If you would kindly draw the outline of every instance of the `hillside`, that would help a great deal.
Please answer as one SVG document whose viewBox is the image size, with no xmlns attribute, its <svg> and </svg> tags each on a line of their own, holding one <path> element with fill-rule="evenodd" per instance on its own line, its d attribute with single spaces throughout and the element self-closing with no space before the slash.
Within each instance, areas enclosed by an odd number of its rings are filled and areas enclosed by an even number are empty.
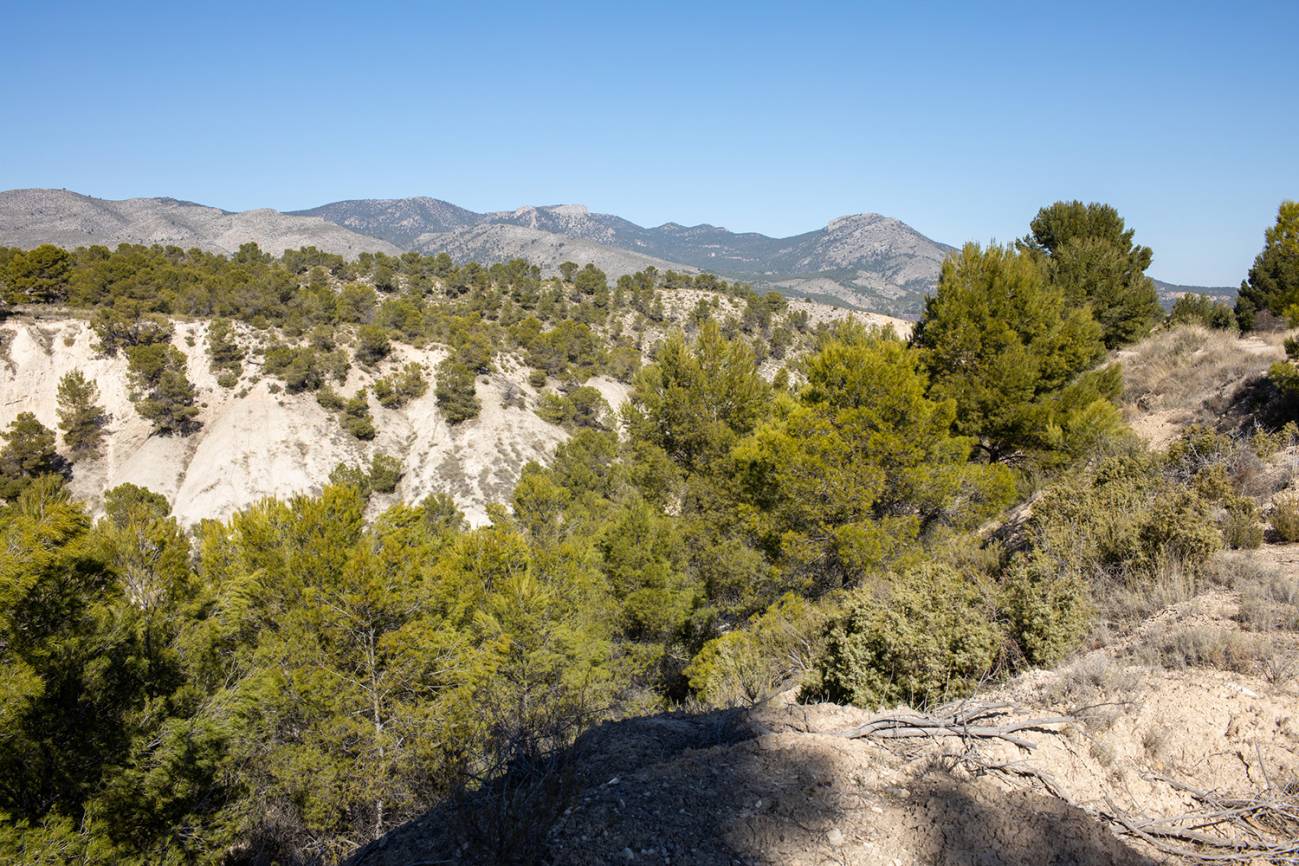
<svg viewBox="0 0 1299 866">
<path fill-rule="evenodd" d="M 211 252 L 234 253 L 241 244 L 252 242 L 277 255 L 287 249 L 314 246 L 322 251 L 353 257 L 362 251 L 396 253 L 399 249 L 386 241 L 347 230 L 323 219 L 293 216 L 269 209 L 232 213 L 190 202 L 166 198 L 140 198 L 115 201 L 95 198 L 64 190 L 28 189 L 0 191 L 0 245 L 28 248 L 47 243 L 71 248 L 96 244 L 113 247 L 123 243 L 172 245 L 187 249 L 195 247 Z"/>
<path fill-rule="evenodd" d="M 1291 715 L 1299 633 L 1299 432 L 1287 394 L 1299 390 L 1286 333 L 1246 332 L 1213 305 L 1180 304 L 1175 320 L 1122 272 L 1071 287 L 1058 279 L 1079 249 L 1113 263 L 1147 258 L 1111 208 L 1061 202 L 1041 212 L 1056 247 L 967 246 L 944 262 L 944 280 L 918 327 L 695 274 L 647 269 L 612 280 L 596 266 L 455 263 L 448 255 L 212 254 L 161 247 L 0 249 L 0 541 L 0 649 L 13 676 L 0 704 L 0 776 L 6 779 L 0 860 L 284 864 L 459 862 L 467 864 L 726 863 L 1143 863 L 1240 853 L 1282 865 L 1294 853 L 1296 746 Z M 835 233 L 872 233 L 878 218 L 837 221 Z M 842 264 L 852 257 L 827 241 L 818 254 Z M 543 232 L 487 222 L 464 230 Z"/>
<path fill-rule="evenodd" d="M 528 206 L 483 214 L 431 197 L 345 200 L 287 213 L 263 209 L 234 213 L 165 197 L 107 201 L 60 189 L 0 191 L 0 245 L 31 247 L 45 242 L 71 247 L 93 244 L 154 243 L 229 253 L 250 241 L 275 254 L 306 245 L 350 257 L 362 252 L 446 252 L 457 262 L 493 263 L 525 258 L 552 275 L 561 262 L 592 263 L 615 278 L 651 267 L 688 273 L 708 272 L 793 296 L 913 319 L 936 282 L 941 263 L 954 247 L 931 239 L 897 219 L 869 212 L 841 217 L 818 229 L 783 239 L 707 225 L 686 226 L 671 222 L 646 228 L 612 214 L 595 213 L 580 205 Z M 1179 295 L 1192 291 L 1230 299 L 1233 288 L 1174 285 L 1155 281 L 1166 307 Z"/>
<path fill-rule="evenodd" d="M 188 355 L 186 372 L 196 389 L 199 428 L 188 437 L 157 436 L 129 399 L 127 360 L 120 355 L 109 358 L 96 350 L 96 336 L 85 318 L 39 312 L 0 320 L 0 430 L 22 412 L 30 412 L 51 429 L 57 427 L 57 389 L 61 376 L 78 369 L 96 382 L 111 420 L 101 458 L 76 465 L 70 487 L 76 496 L 97 507 L 104 491 L 128 481 L 164 495 L 180 523 L 191 526 L 205 519 L 221 519 L 266 497 L 282 498 L 319 492 L 336 465 L 367 465 L 375 454 L 399 455 L 404 473 L 394 493 L 375 497 L 374 512 L 394 502 L 418 502 L 435 493 L 448 493 L 475 527 L 488 523 L 487 505 L 509 499 L 525 463 L 546 460 L 557 444 L 570 438 L 568 431 L 537 416 L 542 388 L 529 382 L 528 369 L 516 358 L 502 358 L 493 373 L 478 377 L 475 391 L 482 405 L 478 416 L 462 423 L 448 424 L 432 389 L 398 409 L 384 408 L 372 395 L 368 401 L 379 435 L 367 443 L 347 434 L 310 393 L 289 394 L 252 359 L 236 384 L 220 386 L 204 352 L 210 321 L 177 321 L 171 344 Z M 383 362 L 371 367 L 353 365 L 338 390 L 349 393 L 372 388 L 376 379 L 413 363 L 430 372 L 448 355 L 446 346 L 414 347 L 398 344 Z M 681 290 L 666 297 L 664 324 L 646 334 L 647 352 L 671 326 L 684 324 L 697 302 L 717 300 L 727 310 L 734 302 L 712 293 Z M 625 400 L 629 386 L 607 376 L 593 376 L 583 383 L 598 390 L 615 413 Z M 810 302 L 798 302 L 792 309 L 817 324 L 856 315 Z M 246 328 L 240 341 L 255 359 L 263 342 Z M 856 314 L 873 324 L 890 324 L 905 334 L 906 322 Z"/>
<path fill-rule="evenodd" d="M 955 866 L 1146 866 L 1216 862 L 1288 865 L 1299 851 L 1299 588 L 1299 546 L 1270 534 L 1261 547 L 1218 552 L 1206 575 L 1171 573 L 1096 601 L 1102 619 L 1074 654 L 1052 669 L 1034 669 L 954 703 L 921 712 L 905 705 L 873 711 L 808 700 L 786 680 L 739 708 L 653 715 L 605 723 L 581 736 L 560 759 L 503 777 L 498 784 L 441 806 L 355 852 L 348 866 L 442 862 L 474 866 L 515 861 L 577 866 L 612 863 L 793 866 L 951 864 Z M 1192 425 L 1251 430 L 1261 378 L 1279 354 L 1280 335 L 1246 337 L 1184 328 L 1163 331 L 1116 355 L 1127 369 L 1123 404 L 1135 431 L 1153 447 L 1164 448 Z M 1245 450 L 1224 458 L 1252 497 L 1286 497 L 1299 488 L 1299 448 L 1292 444 L 1262 461 Z M 1013 539 L 1029 504 L 991 537 Z M 933 727 L 962 713 L 979 721 Z"/>
<path fill-rule="evenodd" d="M 560 261 L 591 262 L 612 274 L 630 273 L 651 264 L 661 269 L 710 272 L 799 296 L 817 297 L 852 307 L 905 316 L 917 314 L 922 296 L 933 288 L 941 261 L 952 248 L 928 239 L 903 222 L 876 214 L 860 214 L 836 219 L 822 229 L 787 238 L 775 238 L 757 233 L 736 233 L 712 225 L 683 226 L 673 222 L 647 229 L 615 215 L 595 213 L 580 205 L 522 207 L 512 211 L 474 213 L 434 198 L 341 201 L 294 213 L 322 217 L 354 230 L 426 252 L 448 251 L 457 260 L 501 261 L 517 256 L 553 269 Z"/>
<path fill-rule="evenodd" d="M 1189 294 L 1205 295 L 1231 303 L 1235 300 L 1237 289 L 1231 286 L 1219 287 L 1192 285 L 1183 285 L 1170 283 L 1159 280 L 1154 281 L 1161 303 L 1169 309 L 1177 298 Z"/>
<path fill-rule="evenodd" d="M 534 415 L 536 392 L 526 382 L 526 372 L 515 369 L 483 378 L 478 391 L 484 406 L 479 417 L 454 427 L 441 418 L 432 391 L 393 411 L 371 401 L 379 436 L 367 444 L 347 434 L 311 394 L 286 394 L 251 363 L 238 386 L 220 388 L 204 354 L 189 348 L 205 344 L 206 322 L 179 323 L 172 341 L 177 348 L 190 351 L 187 372 L 197 389 L 201 428 L 189 437 L 156 436 L 128 398 L 126 358 L 106 358 L 94 351 L 94 335 L 85 321 L 74 318 L 16 318 L 0 325 L 0 368 L 6 372 L 0 387 L 0 425 L 7 425 L 19 412 L 32 412 L 51 429 L 56 426 L 56 389 L 61 376 L 77 368 L 96 381 L 111 420 L 102 459 L 75 467 L 71 489 L 87 502 L 99 503 L 103 491 L 128 481 L 165 495 L 179 521 L 189 526 L 207 518 L 222 518 L 267 496 L 283 498 L 318 491 L 337 464 L 366 464 L 375 453 L 401 454 L 405 475 L 389 501 L 419 501 L 436 491 L 450 494 L 475 526 L 486 522 L 485 504 L 507 497 L 527 460 L 542 460 L 568 434 Z M 392 359 L 374 370 L 353 369 L 341 387 L 351 393 L 401 364 L 414 362 L 432 369 L 446 350 L 399 347 Z M 617 402 L 625 387 L 610 380 L 595 382 Z M 502 406 L 502 395 L 509 389 L 523 393 L 526 404 Z"/>
</svg>

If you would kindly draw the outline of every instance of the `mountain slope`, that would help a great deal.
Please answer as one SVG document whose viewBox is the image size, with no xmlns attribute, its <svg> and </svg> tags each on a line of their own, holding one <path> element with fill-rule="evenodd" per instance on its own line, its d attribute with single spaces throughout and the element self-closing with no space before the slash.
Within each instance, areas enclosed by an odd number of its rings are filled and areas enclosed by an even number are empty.
<svg viewBox="0 0 1299 866">
<path fill-rule="evenodd" d="M 23 247 L 51 243 L 70 248 L 98 244 L 114 247 L 122 243 L 173 245 L 225 253 L 236 252 L 241 244 L 251 241 L 271 253 L 308 246 L 351 257 L 363 251 L 398 253 L 400 248 L 377 238 L 357 233 L 321 218 L 287 215 L 267 208 L 235 213 L 169 198 L 100 199 L 64 190 L 26 189 L 0 192 L 0 244 Z"/>
<path fill-rule="evenodd" d="M 31 247 L 45 242 L 71 247 L 93 244 L 158 243 L 230 253 L 249 240 L 274 253 L 307 245 L 351 257 L 363 251 L 447 253 L 460 262 L 474 260 L 487 264 L 521 257 L 553 274 L 561 262 L 592 263 L 615 278 L 651 266 L 660 270 L 705 271 L 790 295 L 907 318 L 918 316 L 925 295 L 934 291 L 942 261 L 955 248 L 929 238 L 900 220 L 871 212 L 837 218 L 823 228 L 782 239 L 705 224 L 686 226 L 671 222 L 647 228 L 615 215 L 592 212 L 582 205 L 553 205 L 480 213 L 431 197 L 344 200 L 286 214 L 267 209 L 234 213 L 165 197 L 108 201 L 57 189 L 0 191 L 0 245 Z M 1194 291 L 1230 299 L 1235 291 L 1229 287 L 1179 286 L 1155 281 L 1165 306 L 1181 293 Z"/>
<path fill-rule="evenodd" d="M 521 256 L 550 269 L 562 261 L 592 262 L 616 277 L 652 264 L 661 269 L 702 270 L 797 295 L 807 295 L 897 315 L 915 314 L 925 293 L 933 290 L 941 261 L 953 248 L 930 239 L 899 220 L 876 214 L 857 214 L 834 220 L 824 228 L 787 238 L 775 238 L 757 233 L 738 233 L 707 224 L 687 227 L 673 222 L 648 229 L 615 215 L 595 213 L 581 205 L 554 205 L 480 214 L 431 198 L 337 202 L 297 213 L 324 217 L 344 227 L 427 252 L 446 252 L 460 260 L 474 258 L 488 263 Z"/>
<path fill-rule="evenodd" d="M 432 233 L 445 232 L 479 223 L 484 216 L 430 196 L 396 199 L 365 199 L 340 201 L 306 210 L 287 212 L 294 216 L 319 217 L 356 232 L 379 238 L 403 249 L 415 249 L 420 236 Z"/>
<path fill-rule="evenodd" d="M 481 223 L 449 232 L 424 234 L 417 241 L 416 248 L 426 253 L 445 252 L 458 261 L 497 262 L 520 258 L 539 266 L 547 273 L 554 273 L 561 262 L 591 263 L 613 276 L 633 273 L 652 266 L 662 271 L 670 269 L 692 273 L 696 268 L 581 237 L 569 236 L 519 225 L 491 223 Z"/>
</svg>

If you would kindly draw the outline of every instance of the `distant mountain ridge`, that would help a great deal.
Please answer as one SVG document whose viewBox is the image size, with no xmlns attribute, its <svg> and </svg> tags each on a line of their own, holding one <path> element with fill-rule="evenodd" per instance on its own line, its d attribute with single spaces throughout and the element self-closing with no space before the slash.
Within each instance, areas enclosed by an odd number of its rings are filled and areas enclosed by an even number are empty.
<svg viewBox="0 0 1299 866">
<path fill-rule="evenodd" d="M 343 227 L 425 252 L 446 251 L 454 257 L 496 261 L 520 256 L 551 270 L 563 261 L 592 262 L 614 275 L 653 266 L 688 271 L 707 271 L 770 289 L 896 315 L 916 315 L 924 295 L 933 290 L 942 261 L 954 248 L 932 240 L 901 221 L 874 213 L 850 215 L 832 221 L 824 228 L 782 239 L 755 233 L 738 233 L 707 224 L 685 226 L 672 222 L 648 229 L 616 215 L 593 212 L 581 205 L 532 206 L 480 214 L 434 198 L 406 199 L 341 201 L 291 214 L 325 218 Z"/>
<path fill-rule="evenodd" d="M 651 267 L 688 272 L 705 271 L 753 284 L 757 288 L 905 318 L 918 316 L 925 295 L 934 291 L 942 262 L 955 248 L 929 238 L 900 220 L 871 212 L 835 218 L 822 228 L 782 239 L 705 224 L 686 226 L 672 222 L 647 228 L 615 215 L 593 212 L 579 204 L 529 206 L 482 214 L 433 197 L 343 200 L 304 210 L 283 212 L 267 209 L 233 212 L 170 198 L 99 199 L 64 190 L 31 189 L 0 192 L 0 245 L 28 247 L 48 242 L 70 247 L 94 244 L 171 244 L 229 253 L 250 240 L 272 253 L 308 245 L 351 257 L 365 251 L 395 254 L 409 250 L 427 253 L 447 252 L 454 260 L 493 263 L 521 257 L 553 274 L 562 262 L 592 263 L 614 277 Z M 1193 290 L 1226 298 L 1235 294 L 1232 288 L 1180 286 L 1155 281 L 1166 306 L 1179 294 Z"/>
<path fill-rule="evenodd" d="M 232 212 L 171 198 L 100 199 L 65 190 L 45 189 L 20 189 L 0 192 L 0 245 L 31 247 L 47 242 L 71 248 L 97 244 L 113 247 L 123 243 L 173 245 L 185 248 L 196 247 L 213 252 L 232 253 L 249 240 L 274 254 L 308 245 L 350 257 L 365 251 L 398 254 L 402 249 L 379 238 L 350 231 L 328 220 L 288 215 L 269 209 Z"/>
</svg>

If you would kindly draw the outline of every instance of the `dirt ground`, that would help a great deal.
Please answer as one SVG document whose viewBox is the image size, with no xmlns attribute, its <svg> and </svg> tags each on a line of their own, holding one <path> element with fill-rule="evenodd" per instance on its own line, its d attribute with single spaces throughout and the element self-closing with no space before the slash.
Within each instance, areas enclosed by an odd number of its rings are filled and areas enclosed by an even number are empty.
<svg viewBox="0 0 1299 866">
<path fill-rule="evenodd" d="M 1145 864 L 1189 861 L 1159 851 L 1104 816 L 1172 818 L 1199 808 L 1188 788 L 1241 797 L 1299 778 L 1299 693 L 1294 675 L 1270 677 L 1262 669 L 1239 672 L 1200 666 L 1171 669 L 1151 662 L 1169 634 L 1215 630 L 1239 634 L 1239 593 L 1221 589 L 1166 608 L 1102 648 L 1081 654 L 1059 670 L 1030 672 L 979 695 L 978 701 L 1013 704 L 1012 718 L 1070 715 L 1074 721 L 1027 733 L 1032 749 L 1001 741 L 947 737 L 879 742 L 840 736 L 873 714 L 850 706 L 797 704 L 790 692 L 747 710 L 643 718 L 605 724 L 582 738 L 575 799 L 543 835 L 544 862 L 560 866 L 626 863 L 777 866 L 903 866 L 938 863 L 977 866 Z M 435 811 L 358 853 L 355 864 L 488 863 L 456 837 L 455 817 Z M 1299 636 L 1289 631 L 1254 636 L 1291 660 L 1299 655 Z M 1299 547 L 1266 548 L 1256 555 L 1293 568 Z"/>
</svg>

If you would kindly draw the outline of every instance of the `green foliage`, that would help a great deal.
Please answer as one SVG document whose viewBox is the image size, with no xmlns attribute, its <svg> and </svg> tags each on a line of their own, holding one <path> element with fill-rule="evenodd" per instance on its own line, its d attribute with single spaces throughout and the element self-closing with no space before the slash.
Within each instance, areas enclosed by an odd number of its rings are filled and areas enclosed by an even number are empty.
<svg viewBox="0 0 1299 866">
<path fill-rule="evenodd" d="M 131 398 L 141 416 L 152 422 L 154 431 L 163 435 L 179 434 L 187 435 L 197 430 L 199 409 L 195 404 L 195 390 L 186 373 L 186 356 L 169 343 L 150 343 L 128 346 L 126 350 L 128 361 L 128 380 Z"/>
<path fill-rule="evenodd" d="M 1131 586 L 1155 581 L 1163 567 L 1173 566 L 1190 575 L 1201 573 L 1223 540 L 1210 515 L 1210 504 L 1198 491 L 1165 476 L 1162 462 L 1146 454 L 1129 454 L 1107 458 L 1095 466 L 1078 470 L 1047 489 L 1035 505 L 1025 528 L 1033 547 L 1054 559 L 1059 572 L 1077 573 L 1087 580 Z"/>
<path fill-rule="evenodd" d="M 1062 563 L 1048 552 L 1039 550 L 1014 559 L 1000 583 L 998 605 L 1008 631 L 1028 663 L 1035 666 L 1050 666 L 1056 664 L 1078 645 L 1090 625 L 1093 612 L 1088 584 L 1079 568 L 1061 567 Z"/>
<path fill-rule="evenodd" d="M 92 459 L 98 456 L 110 417 L 98 403 L 99 391 L 94 382 L 88 379 L 78 370 L 73 370 L 60 379 L 57 392 L 59 427 L 62 432 L 65 445 L 74 460 Z"/>
<path fill-rule="evenodd" d="M 362 388 L 351 398 L 344 403 L 343 412 L 340 418 L 340 422 L 344 430 L 359 440 L 366 441 L 373 440 L 377 432 L 370 412 L 366 389 Z"/>
<path fill-rule="evenodd" d="M 1121 374 L 1115 365 L 1084 375 L 1104 354 L 1100 328 L 1085 307 L 1067 305 L 1063 291 L 1049 283 L 1031 254 L 994 246 L 984 249 L 968 243 L 962 251 L 944 262 L 936 294 L 929 298 L 911 341 L 922 350 L 934 398 L 955 400 L 957 432 L 976 437 L 991 458 L 999 461 L 1024 450 L 1071 455 L 1081 453 L 1095 442 L 1122 429 L 1113 401 L 1121 386 Z"/>
<path fill-rule="evenodd" d="M 209 325 L 207 332 L 207 342 L 210 367 L 224 387 L 233 387 L 242 373 L 242 364 L 245 354 L 236 337 L 233 327 L 228 319 L 213 319 Z"/>
<path fill-rule="evenodd" d="M 1264 533 L 1257 503 L 1251 499 L 1239 496 L 1233 496 L 1223 504 L 1223 513 L 1219 520 L 1224 546 L 1230 549 L 1256 549 L 1263 543 Z"/>
<path fill-rule="evenodd" d="M 386 329 L 376 325 L 362 325 L 357 331 L 357 344 L 355 352 L 356 359 L 363 364 L 372 365 L 387 357 L 392 348 Z"/>
<path fill-rule="evenodd" d="M 910 569 L 888 578 L 882 586 L 857 590 L 847 598 L 843 614 L 833 620 L 826 635 L 826 647 L 819 665 L 820 681 L 811 691 L 830 700 L 871 708 L 903 703 L 919 709 L 968 694 L 991 670 L 1002 639 L 993 619 L 987 591 L 976 576 L 965 574 L 950 566 L 934 563 Z"/>
<path fill-rule="evenodd" d="M 143 312 L 139 303 L 127 301 L 108 307 L 98 307 L 93 315 L 91 325 L 97 336 L 99 349 L 106 355 L 113 356 L 122 348 L 166 343 L 170 341 L 173 330 L 170 322 L 160 315 Z"/>
<path fill-rule="evenodd" d="M 380 493 L 389 494 L 395 491 L 404 473 L 400 458 L 381 453 L 376 453 L 372 458 L 369 476 L 370 485 L 373 490 Z"/>
<path fill-rule="evenodd" d="M 1299 541 L 1299 497 L 1290 496 L 1274 498 L 1269 516 L 1269 522 L 1273 530 L 1281 541 L 1288 543 Z"/>
<path fill-rule="evenodd" d="M 752 431 L 765 411 L 770 397 L 769 385 L 758 375 L 751 348 L 742 340 L 727 340 L 715 323 L 705 323 L 692 347 L 679 331 L 668 336 L 658 348 L 654 363 L 641 370 L 636 376 L 625 414 L 631 436 L 662 448 L 679 465 L 690 470 L 727 453 L 738 437 Z"/>
<path fill-rule="evenodd" d="M 1056 203 L 1040 210 L 1031 223 L 1027 247 L 1045 254 L 1047 272 L 1052 283 L 1063 290 L 1066 302 L 1070 307 L 1087 306 L 1100 326 L 1106 347 L 1113 348 L 1132 342 L 1147 334 L 1162 314 L 1154 284 L 1144 273 L 1151 263 L 1152 251 L 1133 242 L 1134 231 L 1127 228 L 1115 209 L 1107 205 L 1074 201 Z"/>
<path fill-rule="evenodd" d="M 348 365 L 346 357 L 341 351 L 322 351 L 313 346 L 295 346 L 274 345 L 264 351 L 263 371 L 284 381 L 286 389 L 291 393 L 319 390 L 329 378 L 340 383 L 346 380 Z"/>
<path fill-rule="evenodd" d="M 1173 562 L 1192 574 L 1202 571 L 1212 556 L 1222 547 L 1223 539 L 1210 517 L 1208 503 L 1193 490 L 1184 490 L 1157 499 L 1148 515 L 1139 527 L 1137 536 L 1140 552 L 1133 560 L 1151 569 L 1164 562 Z"/>
<path fill-rule="evenodd" d="M 684 671 L 694 695 L 709 706 L 722 707 L 758 703 L 791 683 L 795 684 L 812 669 L 821 651 L 825 626 L 833 610 L 823 603 L 812 603 L 797 595 L 787 594 L 779 599 L 760 615 L 756 615 L 742 628 L 734 629 L 706 643 Z"/>
<path fill-rule="evenodd" d="M 163 495 L 131 483 L 125 483 L 105 491 L 103 505 L 108 521 L 121 529 L 129 526 L 134 516 L 141 515 L 154 519 L 166 518 L 171 512 L 170 505 Z"/>
<path fill-rule="evenodd" d="M 424 395 L 429 387 L 421 364 L 410 362 L 399 370 L 375 380 L 373 387 L 376 398 L 381 405 L 389 409 L 399 409 L 412 400 Z"/>
<path fill-rule="evenodd" d="M 1169 325 L 1194 324 L 1207 328 L 1219 330 L 1235 330 L 1237 326 L 1236 317 L 1232 307 L 1224 301 L 1205 295 L 1193 293 L 1181 294 L 1175 301 L 1168 318 Z"/>
<path fill-rule="evenodd" d="M 537 405 L 536 414 L 545 421 L 571 430 L 583 427 L 602 429 L 606 428 L 605 419 L 611 411 L 599 390 L 589 386 L 580 386 L 562 394 L 550 393 L 543 394 Z"/>
<path fill-rule="evenodd" d="M 337 464 L 329 476 L 329 484 L 334 485 L 343 485 L 351 487 L 358 491 L 362 497 L 368 500 L 372 493 L 390 494 L 394 492 L 404 474 L 404 469 L 399 458 L 378 451 L 372 458 L 368 468 L 362 465 Z"/>
<path fill-rule="evenodd" d="M 1294 319 L 1299 311 L 1299 202 L 1283 201 L 1279 207 L 1275 224 L 1266 230 L 1264 248 L 1255 259 L 1247 279 L 1241 286 L 1237 299 L 1236 312 L 1241 328 L 1247 330 L 1255 327 L 1260 314 L 1269 313 L 1273 316 Z"/>
<path fill-rule="evenodd" d="M 0 500 L 12 501 L 18 498 L 27 487 L 43 476 L 61 476 L 66 474 L 66 466 L 55 450 L 55 433 L 46 427 L 30 412 L 24 412 L 17 415 L 0 437 L 4 440 L 4 446 L 0 450 Z"/>
<path fill-rule="evenodd" d="M 66 299 L 73 262 L 72 256 L 61 248 L 46 243 L 27 252 L 18 251 L 9 258 L 7 265 L 0 274 L 0 285 L 6 288 L 3 300 L 9 303 L 59 303 Z"/>
<path fill-rule="evenodd" d="M 342 396 L 332 388 L 327 385 L 322 385 L 315 393 L 317 403 L 323 408 L 331 412 L 342 412 L 346 406 L 346 402 Z"/>
<path fill-rule="evenodd" d="M 451 358 L 446 358 L 437 367 L 435 395 L 439 407 L 449 423 L 454 425 L 476 417 L 479 413 L 481 405 L 476 395 L 476 383 L 474 374 L 469 368 Z"/>
<path fill-rule="evenodd" d="M 1010 473 L 1003 467 L 969 463 L 972 439 L 952 435 L 955 402 L 929 400 L 919 353 L 888 334 L 848 331 L 829 341 L 805 363 L 807 381 L 797 400 L 781 406 L 773 418 L 735 448 L 734 456 L 742 489 L 744 518 L 765 549 L 784 563 L 802 589 L 857 585 L 863 575 L 898 557 L 917 542 L 922 531 L 939 521 L 973 526 L 1005 504 L 1013 490 Z"/>
<path fill-rule="evenodd" d="M 1195 573 L 1221 542 L 1249 541 L 1250 506 L 1224 471 L 1226 445 L 1200 431 L 1157 459 L 1115 436 L 1118 367 L 1089 370 L 1132 317 L 1092 321 L 1087 310 L 1131 300 L 1102 281 L 1140 288 L 1140 250 L 1109 210 L 1054 208 L 1023 251 L 969 249 L 951 262 L 913 345 L 850 325 L 813 328 L 779 297 L 704 276 L 648 270 L 609 282 L 595 267 L 561 266 L 563 283 L 522 262 L 457 266 L 446 256 L 361 254 L 353 263 L 309 248 L 271 257 L 250 243 L 230 257 L 153 246 L 69 252 L 66 303 L 87 308 L 105 351 L 127 353 L 136 400 L 163 401 L 167 374 L 184 374 L 185 356 L 170 346 L 172 315 L 206 318 L 211 369 L 237 383 L 245 346 L 266 346 L 263 372 L 315 397 L 358 439 L 376 436 L 365 389 L 346 400 L 325 383 L 346 380 L 349 339 L 363 363 L 378 364 L 396 342 L 447 349 L 436 373 L 436 402 L 451 424 L 478 414 L 475 377 L 524 359 L 535 387 L 560 383 L 537 410 L 570 430 L 546 466 L 526 465 L 509 504 L 488 506 L 490 526 L 472 531 L 448 494 L 375 512 L 372 495 L 399 489 L 403 466 L 394 455 L 336 467 L 321 495 L 265 501 L 185 534 L 160 495 L 128 484 L 107 492 L 98 524 L 60 490 L 52 433 L 28 422 L 0 454 L 0 469 L 17 481 L 0 518 L 0 762 L 0 859 L 140 863 L 328 863 L 442 801 L 567 744 L 588 724 L 624 713 L 670 708 L 691 697 L 719 707 L 756 700 L 815 673 L 809 693 L 867 704 L 942 701 L 1017 663 L 1051 664 L 1074 648 L 1108 594 L 1154 582 L 1174 568 Z M 972 533 L 1010 500 L 1016 482 L 1044 484 L 1017 545 L 986 544 Z M 732 316 L 714 301 L 697 308 L 695 337 L 673 331 L 655 347 L 669 292 L 687 288 L 733 295 Z M 409 364 L 374 381 L 379 405 L 395 409 L 426 391 L 425 373 Z M 600 374 L 632 382 L 631 398 L 617 432 L 596 389 L 576 385 Z M 758 373 L 758 358 L 785 358 L 780 385 L 771 388 Z M 93 386 L 82 378 L 69 386 L 68 405 L 94 407 Z M 5 274 L 17 251 L 0 251 Z"/>
</svg>

